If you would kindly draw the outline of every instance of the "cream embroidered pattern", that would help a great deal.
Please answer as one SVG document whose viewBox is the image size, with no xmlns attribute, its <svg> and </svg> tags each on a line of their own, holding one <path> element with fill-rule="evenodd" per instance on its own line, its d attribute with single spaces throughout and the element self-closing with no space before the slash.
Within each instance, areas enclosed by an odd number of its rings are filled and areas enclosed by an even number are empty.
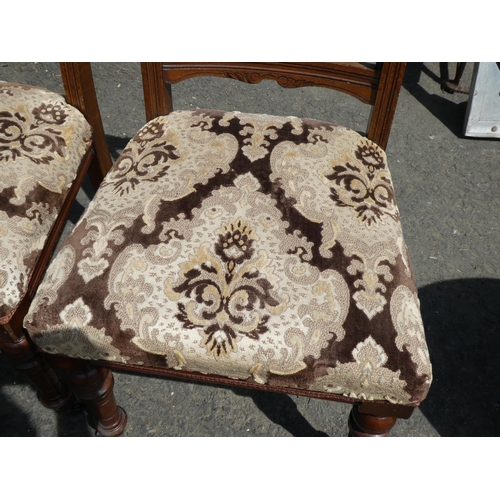
<svg viewBox="0 0 500 500">
<path fill-rule="evenodd" d="M 266 275 L 266 268 L 271 264 L 264 253 L 252 258 L 255 251 L 253 247 L 253 231 L 249 223 L 238 220 L 223 226 L 213 251 L 205 244 L 182 267 L 182 277 L 180 282 L 174 283 L 168 280 L 166 292 L 170 299 L 177 301 L 179 312 L 176 317 L 185 328 L 203 328 L 203 342 L 208 351 L 217 357 L 236 351 L 236 343 L 239 336 L 243 335 L 255 340 L 262 334 L 268 331 L 269 313 L 278 314 L 283 306 L 283 300 L 278 297 Z"/>
<path fill-rule="evenodd" d="M 355 155 L 362 163 L 364 168 L 348 162 L 343 165 L 337 165 L 332 168 L 332 172 L 325 178 L 332 181 L 331 198 L 337 205 L 352 207 L 361 223 L 368 225 L 377 224 L 381 221 L 384 214 L 398 220 L 399 216 L 396 210 L 394 193 L 382 155 L 373 145 L 369 146 L 360 143 Z"/>
<path fill-rule="evenodd" d="M 328 375 L 317 379 L 310 387 L 310 389 L 336 393 L 356 399 L 379 400 L 386 400 L 395 404 L 410 404 L 410 395 L 404 390 L 406 382 L 400 379 L 400 371 L 394 372 L 384 367 L 388 358 L 382 347 L 370 336 L 365 341 L 358 343 L 352 354 L 355 362 L 339 364 L 334 368 L 328 368 Z"/>
<path fill-rule="evenodd" d="M 44 280 L 58 292 L 41 287 L 40 301 L 33 304 L 25 327 L 52 350 L 68 349 L 73 356 L 120 360 L 125 363 L 209 374 L 276 386 L 330 392 L 358 400 L 383 400 L 399 404 L 419 402 L 428 390 L 431 372 L 412 275 L 385 153 L 373 143 L 346 128 L 312 120 L 209 110 L 178 111 L 151 121 L 135 136 L 108 175 L 59 257 L 59 271 L 51 267 Z M 391 354 L 405 361 L 397 365 Z M 92 297 L 78 289 L 95 292 Z"/>
<path fill-rule="evenodd" d="M 0 82 L 0 256 L 0 318 L 5 318 L 19 302 L 26 291 L 30 273 L 40 253 L 82 159 L 90 144 L 92 130 L 79 111 L 67 105 L 59 95 L 40 88 Z"/>
</svg>

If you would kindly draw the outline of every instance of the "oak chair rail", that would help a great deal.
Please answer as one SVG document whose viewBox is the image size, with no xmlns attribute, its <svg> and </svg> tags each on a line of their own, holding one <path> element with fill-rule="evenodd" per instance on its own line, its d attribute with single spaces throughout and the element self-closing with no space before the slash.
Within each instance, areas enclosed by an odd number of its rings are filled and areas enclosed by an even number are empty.
<svg viewBox="0 0 500 500">
<path fill-rule="evenodd" d="M 387 437 L 399 418 L 409 419 L 418 405 L 400 405 L 377 401 L 355 401 L 342 395 L 322 393 L 313 394 L 309 391 L 263 385 L 211 375 L 167 369 L 147 368 L 130 365 L 126 367 L 112 362 L 89 361 L 44 353 L 43 360 L 47 359 L 50 365 L 66 372 L 67 378 L 74 395 L 82 402 L 97 421 L 96 428 L 98 435 L 109 437 L 119 436 L 124 432 L 128 418 L 126 412 L 117 404 L 114 394 L 114 379 L 111 372 L 135 373 L 179 379 L 219 386 L 224 386 L 315 398 L 343 403 L 352 404 L 348 422 L 349 437 Z"/>
<path fill-rule="evenodd" d="M 235 379 L 229 379 L 222 376 L 165 368 L 130 365 L 126 366 L 110 361 L 97 360 L 90 362 L 80 359 L 72 359 L 58 354 L 43 354 L 52 365 L 64 370 L 76 370 L 83 373 L 90 369 L 91 365 L 97 367 L 106 368 L 114 372 L 133 373 L 204 383 L 216 386 L 238 387 L 239 388 L 294 395 L 301 397 L 312 397 L 317 399 L 358 405 L 361 413 L 375 415 L 383 417 L 410 418 L 418 404 L 410 405 L 401 405 L 380 401 L 366 401 L 360 402 L 352 398 L 342 395 L 333 393 L 315 392 L 296 388 L 273 386 Z"/>
</svg>

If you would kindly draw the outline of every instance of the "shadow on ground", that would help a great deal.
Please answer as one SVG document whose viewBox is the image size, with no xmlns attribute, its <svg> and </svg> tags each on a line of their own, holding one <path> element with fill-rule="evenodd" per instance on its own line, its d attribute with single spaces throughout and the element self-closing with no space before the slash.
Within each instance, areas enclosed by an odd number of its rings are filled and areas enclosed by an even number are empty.
<svg viewBox="0 0 500 500">
<path fill-rule="evenodd" d="M 419 289 L 422 313 L 433 369 L 434 380 L 428 397 L 420 407 L 424 415 L 442 436 L 500 436 L 500 280 L 490 279 L 463 279 L 432 284 Z"/>
<path fill-rule="evenodd" d="M 234 393 L 240 396 L 251 398 L 256 406 L 269 420 L 285 429 L 293 436 L 298 437 L 325 437 L 327 434 L 312 427 L 308 421 L 304 418 L 291 398 L 284 394 L 272 393 L 235 388 L 230 388 Z"/>
<path fill-rule="evenodd" d="M 9 386 L 14 391 L 28 383 L 21 375 L 15 372 L 3 355 L 0 356 L 0 437 L 7 437 L 5 436 L 16 437 L 35 436 L 37 435 L 35 426 L 31 423 L 28 413 L 24 412 L 21 405 L 16 402 L 12 396 L 11 391 L 4 391 L 2 386 Z"/>
<path fill-rule="evenodd" d="M 91 427 L 85 411 L 57 413 L 43 407 L 36 398 L 36 392 L 25 376 L 15 371 L 6 358 L 0 354 L 0 437 L 34 437 L 38 436 L 81 437 L 91 436 L 96 433 Z M 23 411 L 29 408 L 29 412 Z"/>
<path fill-rule="evenodd" d="M 442 80 L 449 78 L 448 69 L 446 63 L 441 63 L 440 68 L 440 75 L 435 74 L 423 63 L 407 63 L 403 85 L 405 89 L 433 115 L 449 129 L 454 134 L 460 138 L 464 138 L 463 127 L 467 105 L 467 101 L 458 102 L 454 102 L 449 94 L 445 94 L 440 87 Z M 428 92 L 419 82 L 423 73 L 436 82 L 435 89 L 435 93 Z M 455 77 L 453 71 L 451 77 Z"/>
<path fill-rule="evenodd" d="M 119 137 L 110 135 L 106 135 L 107 142 L 109 149 L 113 162 L 115 162 L 119 155 L 120 155 L 132 138 L 130 137 Z"/>
</svg>

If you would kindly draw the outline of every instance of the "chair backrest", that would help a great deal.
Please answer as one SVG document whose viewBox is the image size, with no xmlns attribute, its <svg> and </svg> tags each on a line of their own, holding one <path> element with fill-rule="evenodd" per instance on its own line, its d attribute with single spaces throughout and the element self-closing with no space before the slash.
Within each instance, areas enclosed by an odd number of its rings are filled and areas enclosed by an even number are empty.
<svg viewBox="0 0 500 500">
<path fill-rule="evenodd" d="M 405 63 L 230 63 L 179 63 L 142 63 L 142 72 L 147 121 L 159 116 L 169 114 L 173 109 L 172 102 L 171 85 L 192 77 L 203 76 L 214 76 L 231 78 L 248 83 L 258 83 L 265 79 L 276 80 L 282 87 L 291 88 L 317 86 L 333 89 L 347 93 L 372 106 L 366 136 L 385 150 L 387 144 L 405 69 Z"/>
</svg>

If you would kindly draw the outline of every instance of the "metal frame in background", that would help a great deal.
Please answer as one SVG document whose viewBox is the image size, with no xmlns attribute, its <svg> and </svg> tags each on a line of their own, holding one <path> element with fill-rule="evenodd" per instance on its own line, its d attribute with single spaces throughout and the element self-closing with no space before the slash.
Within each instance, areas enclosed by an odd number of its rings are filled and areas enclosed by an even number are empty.
<svg viewBox="0 0 500 500">
<path fill-rule="evenodd" d="M 470 94 L 465 117 L 464 128 L 464 135 L 472 137 L 500 138 L 500 70 L 499 63 L 491 62 L 481 62 L 474 65 Z"/>
</svg>

